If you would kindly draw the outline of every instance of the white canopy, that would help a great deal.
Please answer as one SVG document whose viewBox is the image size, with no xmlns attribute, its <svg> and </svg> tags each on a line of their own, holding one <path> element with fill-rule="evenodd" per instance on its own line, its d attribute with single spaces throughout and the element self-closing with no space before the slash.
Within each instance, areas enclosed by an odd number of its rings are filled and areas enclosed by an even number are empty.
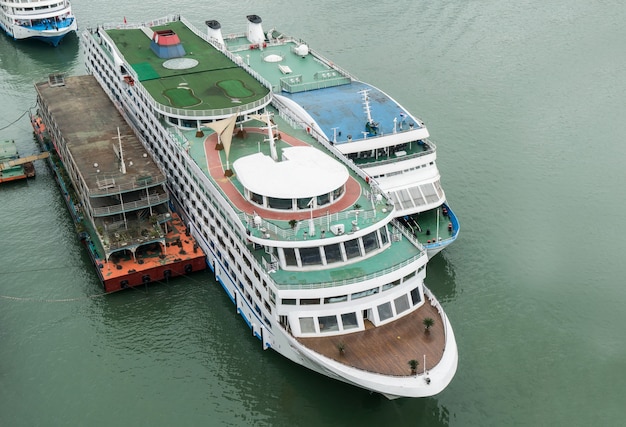
<svg viewBox="0 0 626 427">
<path fill-rule="evenodd" d="M 340 187 L 347 182 L 349 175 L 346 167 L 331 157 L 312 147 L 290 147 L 283 149 L 283 162 L 275 162 L 271 157 L 258 153 L 238 159 L 233 164 L 237 177 L 244 187 L 253 192 L 265 196 L 283 199 L 289 199 L 313 197 L 329 193 Z"/>
</svg>

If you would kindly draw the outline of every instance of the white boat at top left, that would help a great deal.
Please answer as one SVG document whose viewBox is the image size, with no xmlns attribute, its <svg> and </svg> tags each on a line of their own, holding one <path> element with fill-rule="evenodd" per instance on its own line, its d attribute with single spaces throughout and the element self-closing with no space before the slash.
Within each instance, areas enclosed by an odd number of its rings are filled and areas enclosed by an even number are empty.
<svg viewBox="0 0 626 427">
<path fill-rule="evenodd" d="M 55 46 L 69 33 L 77 30 L 77 23 L 71 9 L 70 0 L 0 0 L 0 26 L 12 39 L 37 39 Z"/>
</svg>

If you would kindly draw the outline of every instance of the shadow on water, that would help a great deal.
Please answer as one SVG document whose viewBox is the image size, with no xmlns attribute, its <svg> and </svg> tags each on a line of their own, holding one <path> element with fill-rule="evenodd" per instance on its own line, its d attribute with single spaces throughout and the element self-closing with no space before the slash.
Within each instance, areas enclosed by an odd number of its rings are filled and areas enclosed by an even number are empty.
<svg viewBox="0 0 626 427">
<path fill-rule="evenodd" d="M 3 54 L 0 58 L 0 68 L 14 76 L 19 76 L 28 79 L 39 79 L 55 72 L 67 72 L 76 67 L 79 56 L 79 36 L 75 33 L 68 34 L 56 48 L 41 41 L 28 39 L 24 40 L 14 40 L 2 32 L 0 39 L 0 50 Z"/>
<path fill-rule="evenodd" d="M 454 265 L 446 251 L 444 250 L 428 261 L 426 279 L 425 281 L 427 286 L 441 303 L 454 300 L 457 293 L 456 274 Z"/>
</svg>

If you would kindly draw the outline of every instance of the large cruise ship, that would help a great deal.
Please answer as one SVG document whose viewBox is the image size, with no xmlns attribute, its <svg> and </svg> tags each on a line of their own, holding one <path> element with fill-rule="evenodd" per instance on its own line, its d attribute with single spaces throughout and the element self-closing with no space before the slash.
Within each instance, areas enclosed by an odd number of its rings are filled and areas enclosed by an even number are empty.
<svg viewBox="0 0 626 427">
<path fill-rule="evenodd" d="M 427 250 L 398 219 L 398 205 L 366 172 L 336 153 L 331 144 L 320 144 L 309 128 L 303 128 L 289 116 L 282 99 L 278 99 L 268 81 L 214 41 L 210 32 L 198 30 L 182 17 L 170 17 L 135 25 L 100 26 L 84 32 L 81 39 L 85 48 L 87 69 L 124 114 L 141 142 L 167 176 L 169 191 L 192 235 L 206 254 L 209 267 L 263 348 L 272 349 L 291 360 L 324 375 L 388 397 L 424 397 L 439 393 L 450 383 L 457 369 L 458 355 L 453 330 L 440 303 L 425 286 Z M 279 39 L 256 42 L 254 38 L 248 42 L 250 51 L 284 42 Z M 310 55 L 299 51 L 298 59 Z M 220 25 L 210 20 L 210 29 Z"/>
<path fill-rule="evenodd" d="M 33 38 L 57 46 L 66 35 L 77 30 L 77 22 L 72 12 L 70 0 L 49 0 L 45 1 L 35 0 L 0 0 L 0 27 L 11 37 L 16 40 Z"/>
<path fill-rule="evenodd" d="M 427 249 L 430 258 L 456 239 L 459 232 L 459 222 L 447 203 L 436 162 L 436 146 L 429 138 L 429 132 L 422 120 L 414 116 L 383 91 L 359 80 L 311 48 L 302 40 L 282 34 L 274 29 L 264 32 L 260 16 L 250 14 L 247 18 L 247 33 L 223 35 L 218 21 L 207 21 L 207 33 L 213 43 L 249 72 L 259 76 L 274 92 L 273 104 L 290 123 L 306 129 L 313 137 L 336 155 L 341 156 L 364 171 L 368 179 L 374 181 L 394 204 L 396 215 Z"/>
</svg>

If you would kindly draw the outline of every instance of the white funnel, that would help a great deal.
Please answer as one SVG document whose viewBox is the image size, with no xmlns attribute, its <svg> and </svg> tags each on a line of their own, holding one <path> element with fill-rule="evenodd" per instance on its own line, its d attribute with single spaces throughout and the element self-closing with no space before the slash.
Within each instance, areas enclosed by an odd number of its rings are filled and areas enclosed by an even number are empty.
<svg viewBox="0 0 626 427">
<path fill-rule="evenodd" d="M 221 25 L 218 21 L 214 20 L 209 20 L 205 22 L 208 28 L 207 34 L 210 39 L 224 46 L 225 45 L 221 31 Z"/>
<path fill-rule="evenodd" d="M 247 38 L 251 44 L 262 44 L 265 40 L 265 39 L 261 23 L 262 23 L 262 19 L 257 15 L 248 15 L 247 17 L 248 21 Z"/>
</svg>

